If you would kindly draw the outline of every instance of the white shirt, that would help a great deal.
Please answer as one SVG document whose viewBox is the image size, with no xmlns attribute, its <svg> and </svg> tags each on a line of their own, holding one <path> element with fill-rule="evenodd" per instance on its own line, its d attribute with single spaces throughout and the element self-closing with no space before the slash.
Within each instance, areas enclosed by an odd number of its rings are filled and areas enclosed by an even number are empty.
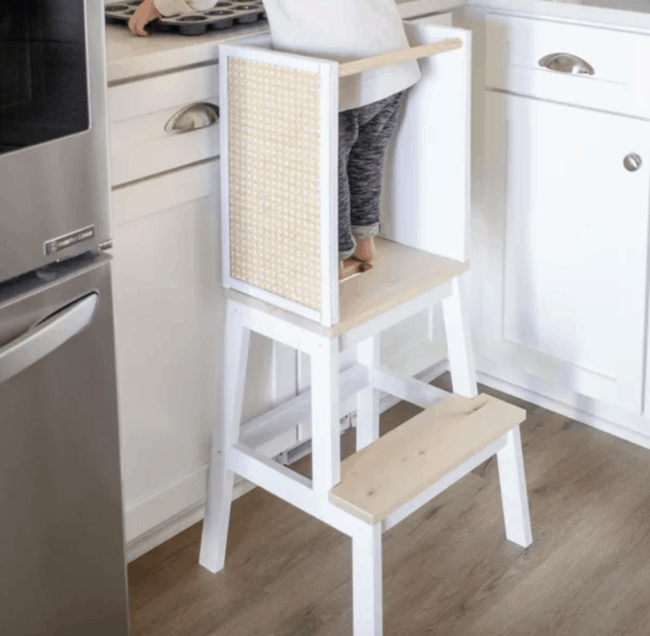
<svg viewBox="0 0 650 636">
<path fill-rule="evenodd" d="M 269 23 L 273 49 L 343 62 L 408 48 L 408 42 L 395 0 L 263 0 Z M 410 61 L 340 78 L 339 109 L 343 111 L 369 104 L 389 96 L 414 85 L 421 78 L 417 61 Z M 153 0 L 154 4 L 164 17 L 188 12 L 204 10 L 214 5 L 214 0 Z"/>
</svg>

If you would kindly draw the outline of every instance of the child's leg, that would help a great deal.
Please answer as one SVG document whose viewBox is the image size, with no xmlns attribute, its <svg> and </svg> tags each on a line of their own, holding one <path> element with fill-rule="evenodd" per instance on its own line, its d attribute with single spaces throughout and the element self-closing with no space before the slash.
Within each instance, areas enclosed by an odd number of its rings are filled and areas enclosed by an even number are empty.
<svg viewBox="0 0 650 636">
<path fill-rule="evenodd" d="M 338 198 L 338 226 L 339 248 L 339 260 L 348 259 L 354 252 L 356 245 L 351 233 L 350 210 L 350 193 L 348 175 L 348 163 L 351 150 L 359 134 L 358 109 L 339 112 Z"/>
<path fill-rule="evenodd" d="M 350 195 L 348 175 L 347 170 L 350 152 L 358 136 L 359 126 L 359 109 L 353 109 L 339 113 L 339 155 L 338 170 L 339 174 L 338 203 L 339 267 L 339 278 L 344 279 L 363 270 L 363 264 L 356 260 L 350 258 L 354 253 L 357 246 L 351 231 L 350 214 Z"/>
<path fill-rule="evenodd" d="M 374 244 L 373 239 L 379 231 L 381 191 L 384 160 L 387 147 L 396 129 L 400 107 L 408 92 L 408 89 L 360 109 L 358 136 L 350 152 L 347 168 L 348 184 L 350 199 L 351 230 L 357 244 L 354 253 L 355 258 L 365 261 L 371 261 L 374 255 Z"/>
</svg>

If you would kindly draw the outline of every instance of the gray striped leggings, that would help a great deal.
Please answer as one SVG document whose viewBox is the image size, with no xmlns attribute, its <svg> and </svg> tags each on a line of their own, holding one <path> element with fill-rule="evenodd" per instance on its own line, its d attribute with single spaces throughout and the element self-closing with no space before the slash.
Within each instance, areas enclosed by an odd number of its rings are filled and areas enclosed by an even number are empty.
<svg viewBox="0 0 650 636">
<path fill-rule="evenodd" d="M 345 259 L 352 255 L 356 246 L 355 238 L 362 239 L 377 235 L 379 230 L 381 188 L 384 159 L 387 146 L 396 128 L 400 106 L 410 89 L 407 89 L 371 104 L 339 113 L 339 191 L 338 195 L 339 235 L 339 259 Z"/>
</svg>

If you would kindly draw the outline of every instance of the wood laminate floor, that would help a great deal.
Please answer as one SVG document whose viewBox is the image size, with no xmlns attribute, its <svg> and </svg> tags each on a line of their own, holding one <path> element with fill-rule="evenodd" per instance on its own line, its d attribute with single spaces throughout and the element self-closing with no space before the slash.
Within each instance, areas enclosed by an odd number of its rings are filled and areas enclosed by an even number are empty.
<svg viewBox="0 0 650 636">
<path fill-rule="evenodd" d="M 650 452 L 533 405 L 481 386 L 479 390 L 526 408 L 529 414 L 522 431 L 534 541 L 526 551 L 504 539 L 496 462 L 491 459 L 385 535 L 383 548 L 384 636 L 650 636 Z M 198 564 L 201 523 L 196 525 L 128 565 L 133 636 L 351 636 L 351 541 L 340 533 L 259 488 L 234 501 L 225 569 L 214 576 Z M 382 415 L 383 434 L 421 410 L 403 402 Z M 343 456 L 354 450 L 354 431 L 349 431 L 343 438 Z M 294 466 L 300 473 L 310 474 L 309 457 Z M 447 373 L 432 384 L 450 390 Z"/>
</svg>

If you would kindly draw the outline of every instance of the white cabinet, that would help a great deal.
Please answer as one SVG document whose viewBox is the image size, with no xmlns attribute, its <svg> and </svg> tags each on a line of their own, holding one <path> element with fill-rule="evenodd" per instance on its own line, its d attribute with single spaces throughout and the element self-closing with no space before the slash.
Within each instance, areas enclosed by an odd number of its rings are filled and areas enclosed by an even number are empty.
<svg viewBox="0 0 650 636">
<path fill-rule="evenodd" d="M 650 37 L 646 34 L 540 19 L 489 14 L 486 18 L 486 42 L 485 55 L 486 81 L 488 86 L 514 93 L 646 118 L 650 117 L 650 82 L 644 69 L 650 53 Z M 558 72 L 570 68 L 581 72 Z"/>
<path fill-rule="evenodd" d="M 216 63 L 173 70 L 167 73 L 113 84 L 109 89 L 112 192 L 114 227 L 116 337 L 121 416 L 123 472 L 127 539 L 135 556 L 198 519 L 205 496 L 213 424 L 220 421 L 221 351 L 225 302 L 221 288 L 219 126 L 209 115 L 219 103 L 219 71 Z M 293 351 L 274 347 L 268 339 L 254 334 L 251 341 L 243 417 L 251 417 L 296 393 L 296 357 Z M 194 105 L 192 116 L 202 127 L 186 132 L 169 132 L 165 129 L 171 118 Z M 287 436 L 268 446 L 268 453 L 279 453 L 294 441 Z"/>
<path fill-rule="evenodd" d="M 153 77 L 109 86 L 108 99 L 110 120 L 111 176 L 112 185 L 116 186 L 218 156 L 220 147 L 219 125 L 213 116 L 219 105 L 219 66 L 215 63 L 197 68 L 184 69 Z M 175 115 L 181 120 L 176 126 L 183 126 L 183 111 L 193 106 L 193 111 L 185 115 L 185 120 L 193 120 L 198 129 L 181 133 L 173 132 Z"/>
<path fill-rule="evenodd" d="M 650 205 L 650 122 L 503 94 L 487 92 L 482 172 L 475 187 L 472 256 L 475 340 L 481 371 L 545 395 L 550 387 L 564 389 L 637 414 L 641 414 L 647 292 L 648 213 Z M 643 161 L 638 171 L 628 171 L 624 166 L 625 156 L 637 153 Z"/>
<path fill-rule="evenodd" d="M 211 426 L 218 414 L 219 355 L 224 305 L 220 285 L 220 263 L 218 247 L 218 159 L 210 163 L 115 190 L 113 200 L 115 219 L 114 241 L 116 334 L 122 441 L 122 453 L 127 541 L 136 538 L 185 508 L 198 505 L 205 493 L 205 470 L 209 457 Z"/>
<path fill-rule="evenodd" d="M 218 158 L 113 189 L 116 335 L 122 442 L 122 457 L 127 541 L 132 542 L 179 516 L 198 509 L 205 499 L 212 427 L 220 419 L 221 355 L 225 302 L 221 285 L 219 194 L 220 175 Z M 289 351 L 275 351 L 268 339 L 254 335 L 250 349 L 247 388 L 244 403 L 244 417 L 268 410 L 276 401 L 295 394 L 295 373 L 286 363 L 295 366 L 295 354 Z"/>
</svg>

